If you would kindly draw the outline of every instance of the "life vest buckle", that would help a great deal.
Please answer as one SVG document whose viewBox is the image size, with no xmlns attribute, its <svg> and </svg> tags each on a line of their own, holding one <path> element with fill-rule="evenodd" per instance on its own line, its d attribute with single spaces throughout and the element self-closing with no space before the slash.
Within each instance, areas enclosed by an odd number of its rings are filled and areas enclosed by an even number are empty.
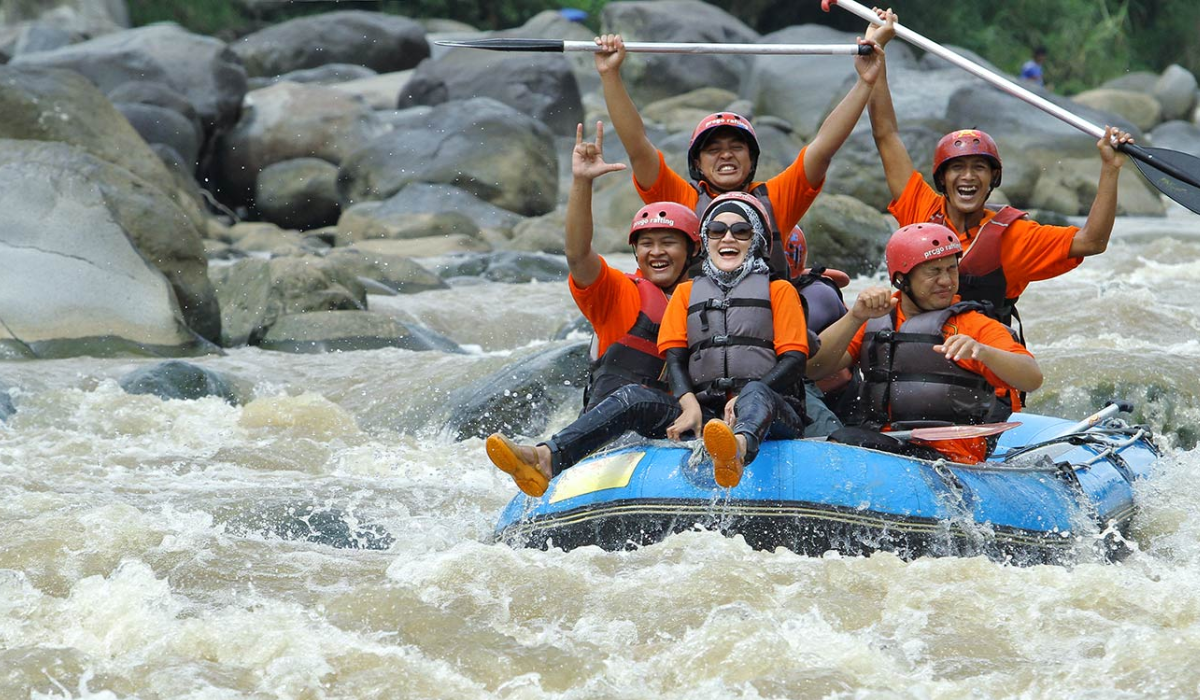
<svg viewBox="0 0 1200 700">
<path fill-rule="evenodd" d="M 709 299 L 706 301 L 705 308 L 712 310 L 727 310 L 729 307 L 729 301 L 728 297 L 723 299 Z"/>
<path fill-rule="evenodd" d="M 712 381 L 711 388 L 723 392 L 727 392 L 732 391 L 735 387 L 735 381 L 733 378 L 724 377 L 718 378 Z"/>
<path fill-rule="evenodd" d="M 717 347 L 727 346 L 731 345 L 731 341 L 729 335 L 716 335 L 711 338 L 711 342 L 712 346 Z"/>
</svg>

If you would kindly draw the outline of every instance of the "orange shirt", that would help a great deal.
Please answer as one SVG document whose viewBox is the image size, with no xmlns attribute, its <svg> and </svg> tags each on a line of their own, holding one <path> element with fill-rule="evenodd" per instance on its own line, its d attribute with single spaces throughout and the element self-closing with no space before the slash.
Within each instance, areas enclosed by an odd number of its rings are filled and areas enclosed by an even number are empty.
<svg viewBox="0 0 1200 700">
<path fill-rule="evenodd" d="M 580 288 L 572 276 L 568 280 L 572 296 L 581 312 L 593 326 L 597 341 L 597 357 L 602 356 L 611 344 L 627 334 L 634 324 L 641 309 L 641 300 L 636 284 L 624 273 L 609 266 L 601 256 L 602 269 L 596 280 L 590 286 Z"/>
<path fill-rule="evenodd" d="M 1028 219 L 1022 219 L 1012 223 L 1001 237 L 1001 264 L 1006 280 L 1006 298 L 1019 298 L 1029 283 L 1055 277 L 1074 269 L 1082 262 L 1083 257 L 1070 257 L 1069 250 L 1078 227 L 1043 225 Z M 923 178 L 919 172 L 914 171 L 901 195 L 888 206 L 901 227 L 911 224 L 930 221 L 935 214 L 945 214 L 945 197 L 938 194 Z M 956 231 L 947 215 L 942 223 L 958 234 L 964 250 L 968 250 L 981 226 L 996 214 L 987 209 L 979 225 L 965 232 Z"/>
<path fill-rule="evenodd" d="M 1014 339 L 1003 324 L 977 311 L 966 311 L 949 317 L 941 329 L 944 339 L 956 334 L 966 335 L 981 343 L 1002 350 L 1032 357 L 1032 353 Z M 986 442 L 983 437 L 923 443 L 953 460 L 969 464 L 981 461 L 986 457 Z M 1013 411 L 1020 411 L 1016 390 L 997 376 L 980 361 L 972 359 L 963 359 L 954 361 L 962 369 L 981 375 L 993 386 L 1012 395 L 1014 402 Z M 855 335 L 847 349 L 854 362 L 858 364 L 866 329 L 865 323 Z M 906 318 L 898 304 L 895 309 L 894 327 L 899 328 Z M 895 292 L 893 296 L 898 298 L 901 292 Z"/>
<path fill-rule="evenodd" d="M 804 167 L 804 148 L 795 161 L 780 174 L 766 181 L 767 194 L 774 212 L 779 231 L 785 233 L 790 232 L 807 211 L 821 190 L 823 183 L 818 183 L 815 187 L 809 183 Z M 659 168 L 657 181 L 648 188 L 643 189 L 634 177 L 634 185 L 644 202 L 669 201 L 676 202 L 694 209 L 699 201 L 699 194 L 695 187 L 668 166 L 661 151 L 658 151 Z M 754 181 L 745 191 L 749 191 L 760 183 Z M 714 197 L 718 194 L 710 191 Z"/>
<path fill-rule="evenodd" d="M 807 356 L 809 351 L 806 322 L 798 294 L 791 283 L 781 280 L 775 280 L 770 283 L 770 292 L 773 317 L 774 345 L 777 356 L 789 351 L 801 351 Z M 685 348 L 689 345 L 687 335 L 687 312 L 693 281 L 687 281 L 678 285 L 665 311 L 660 328 L 658 343 L 659 350 L 664 353 L 671 348 Z"/>
</svg>

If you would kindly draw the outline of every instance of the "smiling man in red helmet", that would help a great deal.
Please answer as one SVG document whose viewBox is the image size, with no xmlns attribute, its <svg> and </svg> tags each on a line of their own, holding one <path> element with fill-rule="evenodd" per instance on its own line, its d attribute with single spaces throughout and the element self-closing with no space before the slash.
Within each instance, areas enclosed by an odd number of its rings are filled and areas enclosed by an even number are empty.
<svg viewBox="0 0 1200 700">
<path fill-rule="evenodd" d="M 990 421 L 1001 393 L 1035 390 L 1043 381 L 1041 370 L 1030 352 L 1012 337 L 1007 327 L 982 312 L 984 304 L 963 300 L 957 295 L 962 247 L 955 233 L 941 224 L 921 223 L 901 227 L 890 238 L 885 251 L 888 275 L 896 292 L 877 286 L 861 292 L 849 312 L 821 333 L 821 348 L 807 364 L 810 375 L 818 378 L 856 364 L 863 370 L 863 385 L 859 399 L 864 417 L 863 428 L 847 428 L 834 432 L 829 439 L 930 458 L 945 457 L 964 464 L 985 460 L 990 444 L 983 438 L 962 438 L 909 446 L 890 439 L 863 441 L 874 430 L 901 428 L 903 423 L 979 424 Z"/>
<path fill-rule="evenodd" d="M 941 223 L 956 233 L 965 251 L 960 268 L 962 298 L 991 303 L 993 316 L 1009 326 L 1016 316 L 1015 303 L 1029 283 L 1062 275 L 1078 266 L 1084 257 L 1102 253 L 1108 245 L 1116 213 L 1119 171 L 1125 159 L 1114 145 L 1134 141 L 1127 132 L 1109 126 L 1097 145 L 1102 164 L 1095 198 L 1083 227 L 1042 225 L 1028 218 L 1023 211 L 1007 206 L 993 210 L 986 205 L 990 192 L 1001 184 L 1003 168 L 996 142 L 982 130 L 966 129 L 948 133 L 937 144 L 933 158 L 933 187 L 921 177 L 901 139 L 884 66 L 874 86 L 868 109 L 875 140 L 893 200 L 888 207 L 900 226 L 921 222 Z M 886 24 L 868 29 L 867 37 L 884 46 L 894 35 L 895 13 L 875 9 Z"/>
<path fill-rule="evenodd" d="M 486 454 L 499 469 L 511 475 L 521 490 L 530 496 L 541 496 L 554 476 L 629 429 L 650 437 L 665 438 L 665 430 L 680 410 L 664 379 L 664 357 L 657 347 L 660 323 L 672 291 L 688 277 L 688 267 L 700 252 L 699 220 L 691 209 L 674 202 L 653 202 L 640 209 L 631 222 L 628 239 L 639 267 L 635 275 L 614 270 L 593 248 L 592 192 L 594 179 L 627 166 L 603 161 L 603 123 L 598 123 L 595 143 L 583 141 L 583 124 L 577 126 L 577 141 L 572 157 L 573 180 L 567 203 L 565 251 L 570 271 L 569 286 L 576 304 L 595 329 L 594 358 L 582 416 L 545 442 L 534 445 L 519 445 L 498 432 L 486 439 Z"/>
<path fill-rule="evenodd" d="M 794 240 L 787 236 L 818 196 L 833 157 L 849 136 L 867 104 L 882 61 L 882 51 L 877 46 L 871 54 L 854 58 L 859 79 L 826 119 L 810 143 L 802 149 L 794 162 L 778 175 L 764 182 L 754 181 L 760 150 L 756 132 L 746 117 L 730 112 L 713 113 L 702 119 L 692 133 L 688 151 L 688 169 L 692 182 L 686 180 L 667 165 L 661 152 L 650 142 L 640 115 L 619 74 L 626 52 L 620 35 L 607 35 L 594 39 L 602 51 L 595 53 L 595 65 L 599 72 L 610 117 L 629 158 L 636 187 L 644 202 L 675 201 L 690 207 L 699 215 L 721 193 L 742 191 L 756 196 L 767 211 L 772 253 L 769 263 L 772 273 L 787 280 L 797 276 L 787 265 L 788 256 L 795 257 Z M 859 38 L 860 43 L 872 43 Z"/>
</svg>

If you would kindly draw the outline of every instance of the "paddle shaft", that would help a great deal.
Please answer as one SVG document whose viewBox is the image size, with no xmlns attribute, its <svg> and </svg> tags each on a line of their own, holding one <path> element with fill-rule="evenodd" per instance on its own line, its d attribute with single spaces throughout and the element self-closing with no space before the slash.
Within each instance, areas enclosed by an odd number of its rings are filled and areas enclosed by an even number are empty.
<svg viewBox="0 0 1200 700">
<path fill-rule="evenodd" d="M 1071 426 L 1060 433 L 1060 435 L 1068 435 L 1083 432 L 1093 427 L 1103 420 L 1113 416 L 1123 411 L 1127 412 L 1131 412 L 1133 408 L 1130 403 L 1122 401 L 1115 401 L 1088 417 Z"/>
<path fill-rule="evenodd" d="M 1002 76 L 975 63 L 896 22 L 894 26 L 897 36 L 922 49 L 937 56 L 990 83 L 1001 90 L 1038 108 L 1098 139 L 1104 137 L 1105 129 L 1059 106 Z M 1173 177 L 1194 187 L 1200 188 L 1200 181 L 1193 175 L 1159 159 L 1136 145 L 1136 144 L 1113 144 L 1119 150 Z M 822 0 L 822 8 L 828 11 L 830 5 L 836 5 L 878 26 L 885 23 L 872 10 L 853 0 Z"/>
<path fill-rule="evenodd" d="M 868 55 L 872 50 L 870 46 L 853 44 L 754 44 L 720 43 L 633 42 L 625 42 L 626 52 L 638 53 L 685 54 L 790 55 Z M 489 38 L 477 40 L 443 41 L 434 42 L 442 46 L 507 51 L 564 52 L 598 52 L 603 49 L 592 41 L 571 41 L 524 39 Z"/>
</svg>

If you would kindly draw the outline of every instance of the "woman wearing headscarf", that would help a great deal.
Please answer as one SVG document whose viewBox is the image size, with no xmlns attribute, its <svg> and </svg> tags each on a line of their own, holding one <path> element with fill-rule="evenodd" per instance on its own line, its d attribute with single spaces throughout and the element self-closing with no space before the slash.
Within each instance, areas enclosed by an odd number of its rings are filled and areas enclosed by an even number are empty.
<svg viewBox="0 0 1200 700">
<path fill-rule="evenodd" d="M 705 240 L 702 277 L 678 285 L 663 316 L 657 346 L 666 355 L 668 380 L 673 394 L 679 399 L 682 412 L 666 431 L 669 438 L 677 440 L 687 433 L 701 434 L 713 461 L 715 480 L 724 488 L 738 485 L 745 465 L 753 461 L 764 437 L 795 438 L 802 433 L 805 419 L 802 380 L 809 350 L 806 319 L 798 294 L 790 282 L 769 278 L 770 241 L 767 215 L 755 197 L 738 191 L 716 197 L 702 215 L 701 230 Z"/>
</svg>

